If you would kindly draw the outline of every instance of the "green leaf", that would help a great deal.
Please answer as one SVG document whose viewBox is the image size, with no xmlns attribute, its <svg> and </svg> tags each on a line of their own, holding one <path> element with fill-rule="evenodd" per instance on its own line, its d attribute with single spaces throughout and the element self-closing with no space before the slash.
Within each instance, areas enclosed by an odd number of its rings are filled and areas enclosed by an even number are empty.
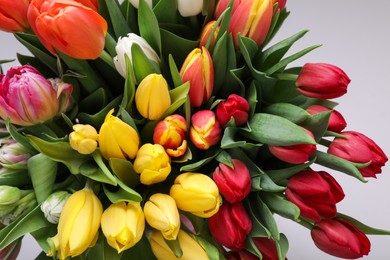
<svg viewBox="0 0 390 260">
<path fill-rule="evenodd" d="M 31 180 L 27 170 L 9 170 L 0 174 L 0 185 L 5 185 L 9 186 L 22 187 L 31 184 Z"/>
<path fill-rule="evenodd" d="M 235 138 L 237 132 L 238 134 L 239 130 L 239 129 L 235 127 L 226 127 L 224 130 L 223 135 L 221 141 L 221 148 L 224 149 L 229 149 L 241 147 L 242 148 L 247 148 L 258 147 L 262 146 L 262 144 L 258 144 L 248 143 L 247 141 L 243 140 L 235 140 L 239 138 Z"/>
<path fill-rule="evenodd" d="M 296 124 L 298 124 L 307 119 L 310 115 L 308 112 L 300 107 L 294 105 L 289 103 L 274 103 L 269 106 L 265 107 L 262 111 L 262 112 L 266 113 L 280 116 L 285 118 Z"/>
<path fill-rule="evenodd" d="M 329 121 L 332 111 L 326 111 L 316 114 L 312 115 L 309 117 L 303 122 L 302 122 L 301 126 L 308 130 L 312 132 L 314 136 L 316 141 L 319 142 L 326 132 L 328 127 Z"/>
<path fill-rule="evenodd" d="M 209 260 L 220 260 L 220 255 L 218 249 L 211 243 L 205 239 L 200 236 L 196 236 L 192 235 L 195 239 L 203 248 L 205 250 Z"/>
<path fill-rule="evenodd" d="M 212 155 L 201 160 L 199 160 L 191 164 L 186 164 L 188 165 L 183 166 L 180 168 L 180 172 L 194 172 L 201 168 L 203 166 L 209 163 L 214 160 L 214 159 L 219 153 L 217 152 Z"/>
<path fill-rule="evenodd" d="M 106 0 L 105 2 L 107 6 L 107 9 L 109 13 L 110 17 L 110 21 L 114 30 L 116 38 L 122 37 L 127 35 L 127 34 L 131 32 L 130 28 L 128 26 L 127 22 L 124 17 L 119 5 L 118 1 L 112 0 Z"/>
<path fill-rule="evenodd" d="M 230 154 L 224 151 L 220 151 L 222 152 L 218 153 L 217 158 L 216 156 L 216 161 L 219 161 L 217 162 L 222 163 L 228 166 L 233 169 L 234 169 L 234 166 L 232 162 L 232 158 L 231 158 Z"/>
<path fill-rule="evenodd" d="M 118 252 L 112 247 L 107 243 L 107 240 L 102 232 L 99 232 L 98 236 L 98 240 L 97 243 L 86 251 L 87 255 L 88 256 L 82 259 L 86 259 L 105 260 L 118 260 L 122 259 L 123 253 L 118 254 Z M 123 259 L 128 259 L 124 257 Z"/>
<path fill-rule="evenodd" d="M 172 55 L 170 53 L 168 57 L 169 61 L 169 66 L 173 82 L 175 88 L 182 85 L 183 83 L 181 78 L 180 73 L 176 65 Z"/>
<path fill-rule="evenodd" d="M 172 252 L 175 256 L 177 258 L 181 258 L 183 255 L 183 251 L 182 251 L 179 239 L 173 240 L 168 240 L 164 238 L 165 243 L 166 243 Z"/>
<path fill-rule="evenodd" d="M 138 44 L 132 44 L 131 50 L 132 54 L 132 56 L 134 75 L 137 82 L 141 82 L 146 76 L 153 73 L 160 74 L 161 74 L 158 64 L 150 60 L 149 59 Z"/>
<path fill-rule="evenodd" d="M 139 0 L 138 17 L 138 23 L 140 32 L 140 36 L 145 39 L 156 52 L 161 56 L 161 38 L 160 34 L 159 25 L 156 17 L 152 10 L 149 6 L 144 0 Z"/>
<path fill-rule="evenodd" d="M 304 164 L 295 165 L 290 167 L 281 169 L 273 170 L 267 170 L 266 172 L 269 177 L 275 182 L 277 183 L 283 180 L 286 180 L 298 173 L 310 167 L 310 165 L 314 163 L 316 161 L 316 157 L 313 157 L 310 161 Z"/>
<path fill-rule="evenodd" d="M 313 138 L 301 127 L 282 117 L 274 115 L 262 113 L 256 113 L 249 122 L 250 130 L 242 130 L 241 133 L 247 137 L 251 139 L 259 142 L 264 144 L 281 146 L 285 146 L 297 144 L 316 144 Z"/>
<path fill-rule="evenodd" d="M 258 207 L 258 212 L 261 213 L 257 215 L 257 217 L 264 225 L 270 232 L 272 237 L 276 240 L 280 240 L 280 236 L 277 225 L 272 213 L 268 207 L 262 200 L 259 195 L 259 193 L 253 196 L 255 196 L 254 202 L 255 200 L 255 202 L 254 206 Z"/>
<path fill-rule="evenodd" d="M 34 154 L 36 153 L 36 149 L 31 145 L 28 139 L 23 135 L 18 132 L 14 126 L 10 123 L 10 119 L 8 117 L 6 120 L 6 126 L 7 130 L 13 139 L 20 143 L 22 145 L 27 149 L 30 154 Z"/>
<path fill-rule="evenodd" d="M 368 226 L 361 222 L 347 215 L 345 215 L 341 213 L 337 213 L 336 217 L 343 219 L 349 222 L 355 226 L 362 232 L 369 235 L 390 235 L 390 230 L 386 230 L 375 228 Z"/>
<path fill-rule="evenodd" d="M 90 161 L 89 161 L 82 164 L 79 169 L 79 173 L 84 176 L 95 181 L 102 183 L 106 183 L 112 185 L 117 185 L 117 182 L 115 178 L 111 174 L 111 177 L 108 175 L 112 173 L 105 173 L 107 172 L 96 165 L 96 164 Z"/>
<path fill-rule="evenodd" d="M 118 187 L 109 186 L 107 185 L 103 185 L 104 191 L 107 197 L 111 202 L 111 203 L 115 203 L 123 201 L 128 202 L 141 202 L 143 198 L 140 194 L 126 185 L 121 181 L 118 178 L 117 183 L 118 183 Z"/>
<path fill-rule="evenodd" d="M 277 185 L 267 174 L 263 174 L 261 177 L 261 183 L 260 181 L 261 190 L 269 192 L 283 192 L 285 189 L 285 187 Z"/>
<path fill-rule="evenodd" d="M 140 178 L 138 174 L 135 171 L 131 162 L 127 160 L 123 159 L 115 158 L 110 158 L 109 163 L 110 167 L 116 176 L 126 185 L 131 188 L 135 188 L 136 186 L 140 184 Z"/>
<path fill-rule="evenodd" d="M 161 0 L 153 7 L 153 11 L 159 23 L 176 23 L 177 17 L 177 1 L 175 0 Z"/>
<path fill-rule="evenodd" d="M 47 239 L 56 235 L 57 231 L 57 225 L 50 225 L 30 233 L 34 238 L 35 240 L 44 251 L 46 257 L 46 252 L 48 252 L 50 248 L 47 242 Z M 53 259 L 51 258 L 41 258 L 44 259 Z"/>
<path fill-rule="evenodd" d="M 34 192 L 38 203 L 43 202 L 52 192 L 57 173 L 57 163 L 49 158 L 45 154 L 40 153 L 40 154 L 35 155 L 28 160 L 28 171 L 34 188 Z"/>
<path fill-rule="evenodd" d="M 265 204 L 269 207 L 271 211 L 280 215 L 281 216 L 292 220 L 297 221 L 300 215 L 300 211 L 298 207 L 294 204 L 287 200 L 281 195 L 269 192 L 261 192 L 260 195 Z"/>
<path fill-rule="evenodd" d="M 276 243 L 277 250 L 279 259 L 281 260 L 285 260 L 286 258 L 289 246 L 288 240 L 286 236 L 282 233 L 280 235 L 280 239 L 279 241 L 275 241 Z"/>
<path fill-rule="evenodd" d="M 156 258 L 154 255 L 149 242 L 145 234 L 140 241 L 134 246 L 128 249 L 123 252 L 123 258 L 121 259 L 142 259 L 155 260 Z M 107 258 L 107 260 L 109 259 L 111 258 Z"/>
</svg>

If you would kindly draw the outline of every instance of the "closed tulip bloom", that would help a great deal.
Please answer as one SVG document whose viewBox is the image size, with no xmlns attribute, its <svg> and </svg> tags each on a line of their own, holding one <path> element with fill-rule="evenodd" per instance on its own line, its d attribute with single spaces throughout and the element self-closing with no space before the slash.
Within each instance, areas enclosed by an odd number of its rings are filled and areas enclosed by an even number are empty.
<svg viewBox="0 0 390 260">
<path fill-rule="evenodd" d="M 278 253 L 277 254 L 276 244 L 274 240 L 270 238 L 264 237 L 252 237 L 252 239 L 255 245 L 262 255 L 262 259 L 265 260 L 279 260 Z"/>
<path fill-rule="evenodd" d="M 187 142 L 185 138 L 187 129 L 187 123 L 184 117 L 178 114 L 174 114 L 165 118 L 157 124 L 154 130 L 153 139 L 154 143 L 162 145 L 165 149 L 168 155 L 172 157 L 177 157 L 181 156 L 186 152 L 187 148 Z"/>
<path fill-rule="evenodd" d="M 347 125 L 347 124 L 343 116 L 337 110 L 331 109 L 327 107 L 319 105 L 311 105 L 313 106 L 309 106 L 306 110 L 309 114 L 314 115 L 319 113 L 328 111 L 332 111 L 330 117 L 327 130 L 339 133 L 343 130 L 344 130 Z"/>
<path fill-rule="evenodd" d="M 208 219 L 208 226 L 212 236 L 218 243 L 232 250 L 239 250 L 245 248 L 246 239 L 252 228 L 252 222 L 245 209 L 242 202 L 231 204 L 224 202 L 219 209 L 217 213 Z"/>
<path fill-rule="evenodd" d="M 199 42 L 199 47 L 205 46 L 210 36 L 214 26 L 216 25 L 216 21 L 214 20 L 209 22 L 208 22 L 203 28 L 201 32 L 200 39 L 199 38 L 200 44 Z M 214 46 L 215 41 L 219 31 L 219 25 L 217 25 L 212 37 L 210 44 L 210 49 L 213 45 Z"/>
<path fill-rule="evenodd" d="M 72 195 L 65 191 L 56 191 L 48 196 L 41 204 L 40 207 L 41 211 L 43 212 L 45 217 L 49 222 L 54 224 L 58 224 L 61 213 L 65 204 L 70 195 Z"/>
<path fill-rule="evenodd" d="M 98 11 L 98 0 L 73 0 L 84 5 L 85 6 L 90 8 L 94 10 L 94 11 Z"/>
<path fill-rule="evenodd" d="M 107 23 L 101 15 L 97 12 L 95 8 L 91 8 L 83 4 L 84 1 L 88 5 L 95 5 L 88 3 L 90 1 L 52 0 L 32 0 L 28 10 L 28 20 L 34 32 L 45 47 L 54 55 L 56 55 L 57 50 L 71 57 L 78 59 L 96 59 L 100 55 L 104 48 L 105 42 L 105 37 L 107 30 Z"/>
<path fill-rule="evenodd" d="M 213 111 L 209 110 L 201 110 L 192 115 L 191 119 L 190 138 L 193 144 L 199 149 L 206 150 L 220 141 L 222 133 L 222 129 Z"/>
<path fill-rule="evenodd" d="M 183 82 L 190 81 L 190 87 L 189 94 L 191 106 L 197 107 L 201 105 L 205 102 L 211 97 L 214 85 L 214 71 L 213 62 L 210 55 L 209 51 L 204 47 L 200 47 L 202 48 L 197 48 L 190 52 L 186 58 L 181 68 L 180 73 Z"/>
<path fill-rule="evenodd" d="M 245 124 L 248 120 L 248 115 L 250 108 L 248 101 L 244 98 L 240 96 L 235 94 L 230 94 L 226 101 L 222 101 L 217 105 L 216 115 L 219 122 L 222 126 L 228 123 L 233 116 L 236 126 L 241 126 Z"/>
<path fill-rule="evenodd" d="M 151 120 L 155 120 L 162 116 L 162 115 L 168 108 L 171 104 L 171 101 L 169 93 L 168 85 L 166 81 L 162 75 L 152 73 L 154 74 L 150 74 L 143 79 L 137 88 L 135 95 L 135 99 L 136 105 L 138 111 L 143 117 Z"/>
<path fill-rule="evenodd" d="M 60 259 L 65 259 L 68 257 L 74 257 L 82 254 L 87 249 L 95 244 L 97 239 L 101 216 L 103 211 L 102 204 L 92 190 L 85 188 L 84 189 L 77 191 L 70 196 L 66 202 L 63 208 L 57 228 L 58 233 L 52 239 L 56 247 L 57 252 Z M 53 252 L 49 252 L 49 256 L 53 254 Z"/>
<path fill-rule="evenodd" d="M 60 89 L 57 89 L 57 84 L 52 82 L 44 77 L 41 73 L 31 66 L 27 65 L 10 68 L 5 75 L 0 75 L 0 117 L 6 120 L 9 116 L 11 123 L 18 125 L 27 126 L 42 123 L 55 117 L 58 113 L 62 111 L 61 100 L 64 95 L 69 99 L 72 89 L 72 85 L 64 83 Z"/>
<path fill-rule="evenodd" d="M 287 199 L 299 207 L 301 216 L 314 221 L 319 221 L 323 218 L 334 218 L 337 212 L 336 203 L 340 202 L 345 196 L 342 188 L 331 175 L 323 171 L 316 172 L 311 170 L 305 170 L 292 177 L 288 182 L 286 192 Z"/>
<path fill-rule="evenodd" d="M 357 259 L 369 254 L 371 245 L 367 236 L 352 224 L 340 218 L 333 218 L 335 219 L 323 220 L 315 224 L 311 231 L 311 235 L 314 242 L 317 247 L 328 254 L 341 258 L 348 259 Z"/>
<path fill-rule="evenodd" d="M 230 203 L 234 203 L 243 200 L 249 193 L 251 189 L 251 179 L 248 168 L 246 166 L 242 161 L 233 158 L 232 163 L 234 168 L 229 167 L 229 166 L 222 163 L 216 168 L 213 174 L 213 180 L 217 185 L 220 193 L 224 198 L 224 199 Z"/>
<path fill-rule="evenodd" d="M 28 149 L 27 149 L 20 143 L 11 138 L 2 138 L 4 139 L 0 139 L 0 163 L 1 167 L 10 168 L 17 168 L 21 169 L 27 167 L 27 162 L 31 155 Z"/>
<path fill-rule="evenodd" d="M 334 65 L 322 63 L 306 63 L 303 67 L 297 79 L 296 84 L 297 89 L 302 95 L 313 98 L 326 99 L 338 98 L 345 94 L 347 91 L 348 84 L 351 82 L 349 78 L 344 71 Z"/>
<path fill-rule="evenodd" d="M 181 16 L 185 17 L 194 16 L 198 15 L 202 10 L 203 4 L 203 0 L 190 0 L 192 1 L 184 0 L 178 0 L 177 2 L 178 6 L 177 7 L 179 12 Z"/>
<path fill-rule="evenodd" d="M 364 163 L 371 162 L 368 166 L 358 169 L 364 177 L 376 177 L 376 174 L 383 172 L 381 168 L 385 165 L 388 160 L 388 158 L 383 151 L 373 140 L 362 134 L 354 131 L 348 131 L 340 133 L 345 137 L 343 138 L 335 138 L 328 148 L 328 153 L 339 157 L 352 162 L 359 163 Z"/>
<path fill-rule="evenodd" d="M 125 159 L 127 158 L 134 159 L 138 151 L 140 141 L 138 134 L 134 128 L 127 124 L 117 117 L 113 116 L 114 108 L 106 115 L 105 120 L 100 129 L 99 134 L 98 142 L 99 142 L 100 151 L 103 157 L 107 159 L 114 158 Z"/>
<path fill-rule="evenodd" d="M 141 146 L 138 152 L 133 165 L 135 170 L 140 176 L 140 180 L 142 184 L 149 185 L 165 181 L 171 170 L 170 158 L 165 151 L 164 147 L 158 144 L 152 144 L 148 143 Z"/>
<path fill-rule="evenodd" d="M 271 145 L 270 144 L 269 149 L 272 154 L 279 159 L 288 163 L 295 164 L 300 164 L 305 162 L 309 160 L 309 158 L 316 150 L 316 145 L 314 144 L 295 144 L 297 145 L 283 146 L 275 146 Z M 312 133 L 309 131 L 305 129 L 305 131 L 309 133 L 312 137 L 314 137 Z"/>
<path fill-rule="evenodd" d="M 158 194 L 153 194 L 145 204 L 144 209 L 145 218 L 148 224 L 155 229 L 160 230 L 165 239 L 170 240 L 174 240 L 176 239 L 180 229 L 180 218 L 176 203 L 174 199 L 168 195 L 160 193 L 156 193 Z"/>
<path fill-rule="evenodd" d="M 139 203 L 126 203 L 122 201 L 117 203 L 111 204 L 103 213 L 101 220 L 101 226 L 103 233 L 106 238 L 108 244 L 112 247 L 117 250 L 118 254 L 132 247 L 141 240 L 144 232 L 145 226 L 145 221 L 144 214 L 141 207 Z"/>
<path fill-rule="evenodd" d="M 8 32 L 22 32 L 27 30 L 30 26 L 27 19 L 27 11 L 29 4 L 29 0 L 17 0 L 19 1 L 11 0 L 2 0 L 0 6 L 0 30 Z"/>
<path fill-rule="evenodd" d="M 77 124 L 72 127 L 74 131 L 70 133 L 69 137 L 69 141 L 72 148 L 82 154 L 90 154 L 94 152 L 96 150 L 97 146 L 98 134 L 95 128 L 90 125 L 87 125 Z"/>
<path fill-rule="evenodd" d="M 211 178 L 206 175 L 199 173 L 194 173 L 188 172 L 179 175 L 176 179 L 170 190 L 170 196 L 174 198 L 179 209 L 185 211 L 189 212 L 199 217 L 208 218 L 215 214 L 218 210 L 221 202 L 217 185 L 215 183 Z"/>
<path fill-rule="evenodd" d="M 285 7 L 287 0 L 273 0 L 273 4 L 278 3 L 278 7 L 277 10 L 283 10 Z"/>
</svg>

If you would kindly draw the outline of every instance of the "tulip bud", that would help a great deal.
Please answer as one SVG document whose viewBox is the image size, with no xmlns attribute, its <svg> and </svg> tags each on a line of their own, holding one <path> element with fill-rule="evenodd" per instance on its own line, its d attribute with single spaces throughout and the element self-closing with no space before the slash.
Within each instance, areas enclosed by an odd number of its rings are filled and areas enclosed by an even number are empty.
<svg viewBox="0 0 390 260">
<path fill-rule="evenodd" d="M 338 133 L 345 129 L 345 128 L 347 124 L 343 116 L 336 110 L 328 108 L 323 106 L 317 105 L 311 105 L 313 106 L 309 106 L 306 110 L 308 113 L 312 115 L 328 111 L 332 111 L 330 117 L 327 130 L 331 131 L 336 132 Z"/>
<path fill-rule="evenodd" d="M 203 0 L 190 0 L 192 1 L 184 0 L 179 0 L 177 1 L 178 5 L 177 7 L 181 16 L 185 17 L 194 16 L 198 15 L 202 10 L 203 4 Z"/>
<path fill-rule="evenodd" d="M 203 28 L 200 35 L 200 40 L 199 47 L 205 46 L 207 42 L 208 41 L 212 31 L 216 24 L 216 21 L 214 20 L 209 22 L 208 22 Z M 212 48 L 213 47 L 217 36 L 219 31 L 219 25 L 217 25 L 212 37 L 210 44 L 210 48 Z"/>
<path fill-rule="evenodd" d="M 143 212 L 141 207 L 139 203 L 131 203 L 119 202 L 110 205 L 104 212 L 101 219 L 101 225 L 103 233 L 107 240 L 107 243 L 112 247 L 117 250 L 118 254 L 132 247 L 141 240 L 145 227 L 145 220 Z"/>
<path fill-rule="evenodd" d="M 155 120 L 162 116 L 162 115 L 168 108 L 171 104 L 171 101 L 169 93 L 168 85 L 166 81 L 162 75 L 158 74 L 150 74 L 142 80 L 137 89 L 135 94 L 135 98 L 136 106 L 138 111 L 143 117 L 151 120 Z"/>
<path fill-rule="evenodd" d="M 19 188 L 10 186 L 2 185 L 4 186 L 0 186 L 0 206 L 5 206 L 13 204 L 19 200 L 22 196 L 21 191 L 20 192 Z"/>
<path fill-rule="evenodd" d="M 134 66 L 134 61 L 132 57 L 132 53 L 131 49 L 133 44 L 137 44 L 148 58 L 150 60 L 154 62 L 159 65 L 160 63 L 160 58 L 154 50 L 145 39 L 133 33 L 129 33 L 126 37 L 120 37 L 118 41 L 115 49 L 116 49 L 117 56 L 114 57 L 114 64 L 118 72 L 125 78 L 127 69 L 126 64 L 125 56 L 127 55 L 131 62 L 132 66 Z"/>
<path fill-rule="evenodd" d="M 4 225 L 8 225 L 12 223 L 16 219 L 27 210 L 30 210 L 32 206 L 34 206 L 36 202 L 34 192 L 31 190 L 21 190 L 16 187 L 2 185 L 0 188 L 0 223 Z"/>
<path fill-rule="evenodd" d="M 72 1 L 32 0 L 29 6 L 27 16 L 32 29 L 43 45 L 55 56 L 57 50 L 71 57 L 78 59 L 96 59 L 100 55 L 104 48 L 105 42 L 105 37 L 107 30 L 107 23 L 103 17 L 97 12 L 95 8 L 90 8 L 77 1 Z"/>
<path fill-rule="evenodd" d="M 382 172 L 382 168 L 388 160 L 387 156 L 385 154 L 381 148 L 372 140 L 366 136 L 360 133 L 352 131 L 340 132 L 345 137 L 341 138 L 335 138 L 328 148 L 328 153 L 339 157 L 354 163 L 366 163 L 371 162 L 368 166 L 358 169 L 364 177 L 376 177 L 376 173 L 377 174 Z"/>
<path fill-rule="evenodd" d="M 262 259 L 267 260 L 277 260 L 279 259 L 275 241 L 273 239 L 265 237 L 252 237 L 252 239 L 257 249 L 259 250 L 262 255 Z M 285 258 L 286 260 L 288 259 L 286 258 Z"/>
<path fill-rule="evenodd" d="M 29 0 L 21 0 L 17 1 L 13 0 L 2 0 L 0 10 L 0 30 L 13 33 L 18 32 L 22 32 L 28 30 L 30 26 L 27 20 L 27 11 L 29 4 Z"/>
<path fill-rule="evenodd" d="M 134 7 L 138 9 L 139 5 L 139 0 L 129 0 L 129 1 Z M 150 7 L 152 8 L 152 4 L 153 0 L 145 0 L 146 2 L 149 6 Z"/>
<path fill-rule="evenodd" d="M 176 203 L 174 199 L 168 195 L 160 193 L 158 193 L 151 196 L 144 206 L 144 210 L 145 218 L 148 224 L 152 227 L 156 229 L 161 231 L 165 239 L 170 240 L 174 240 L 176 239 L 180 229 L 180 218 Z"/>
<path fill-rule="evenodd" d="M 273 4 L 278 3 L 277 11 L 278 10 L 283 10 L 285 7 L 287 0 L 273 0 Z"/>
<path fill-rule="evenodd" d="M 337 212 L 336 204 L 344 198 L 344 193 L 341 186 L 337 182 L 331 175 L 323 171 L 316 172 L 311 170 L 305 170 L 293 176 L 288 182 L 286 192 L 287 199 L 299 207 L 301 216 L 314 221 L 320 221 L 321 217 L 326 218 L 334 218 Z"/>
<path fill-rule="evenodd" d="M 317 247 L 328 254 L 341 258 L 352 259 L 360 258 L 369 253 L 371 245 L 369 240 L 366 235 L 353 225 L 345 220 L 337 218 L 327 220 L 323 220 L 315 224 L 311 231 L 311 235 L 314 242 Z"/>
<path fill-rule="evenodd" d="M 288 163 L 295 164 L 299 164 L 304 163 L 309 160 L 309 158 L 316 150 L 316 145 L 312 144 L 295 144 L 297 145 L 283 146 L 277 146 L 269 145 L 269 149 L 272 154 L 279 159 Z M 314 138 L 313 134 L 309 131 L 305 129 L 304 130 L 308 133 Z"/>
<path fill-rule="evenodd" d="M 28 65 L 11 67 L 5 75 L 0 75 L 0 117 L 6 120 L 9 116 L 11 123 L 24 126 L 29 126 L 44 122 L 56 116 L 61 110 L 59 98 L 64 94 L 69 97 L 73 87 L 67 83 L 63 88 L 56 90 L 50 81 L 43 77 L 41 73 L 34 68 Z M 28 107 L 30 109 L 24 109 Z"/>
<path fill-rule="evenodd" d="M 181 68 L 180 73 L 183 82 L 190 81 L 190 87 L 189 94 L 191 106 L 197 107 L 201 105 L 205 102 L 211 97 L 214 85 L 214 71 L 213 62 L 210 55 L 209 51 L 204 47 L 194 49 L 188 54 Z"/>
<path fill-rule="evenodd" d="M 21 144 L 13 139 L 9 138 L 4 138 L 6 139 L 0 139 L 0 164 L 2 167 L 9 168 L 15 168 L 17 164 L 19 169 L 20 168 L 26 168 L 27 166 L 27 161 L 31 156 L 31 155 L 27 149 Z"/>
<path fill-rule="evenodd" d="M 124 159 L 128 158 L 133 159 L 136 155 L 138 150 L 139 144 L 139 139 L 138 134 L 134 128 L 127 124 L 117 117 L 111 115 L 115 111 L 113 109 L 106 115 L 105 120 L 100 129 L 99 134 L 98 142 L 99 142 L 100 151 L 103 157 L 107 159 L 114 158 Z"/>
<path fill-rule="evenodd" d="M 232 250 L 239 250 L 244 248 L 245 246 L 247 235 L 251 232 L 252 226 L 252 222 L 245 209 L 242 202 L 231 204 L 224 202 L 219 209 L 217 213 L 208 219 L 208 226 L 211 233 L 214 239 L 220 244 Z"/>
<path fill-rule="evenodd" d="M 187 142 L 185 138 L 186 133 L 187 129 L 187 123 L 184 117 L 178 114 L 174 114 L 167 117 L 162 121 L 157 124 L 154 130 L 153 139 L 154 143 L 162 145 L 169 156 L 176 157 L 182 156 L 186 152 L 187 148 Z"/>
<path fill-rule="evenodd" d="M 60 259 L 65 259 L 68 257 L 74 257 L 80 255 L 89 247 L 93 246 L 96 242 L 100 225 L 100 221 L 103 211 L 102 204 L 92 190 L 88 188 L 83 189 L 75 192 L 66 201 L 61 214 L 57 228 L 57 234 L 51 238 L 55 246 Z M 55 252 L 50 251 L 47 256 L 52 256 Z"/>
<path fill-rule="evenodd" d="M 180 175 L 176 177 L 175 181 L 170 190 L 170 196 L 174 198 L 179 209 L 185 211 L 189 212 L 199 217 L 208 218 L 215 214 L 218 210 L 220 205 L 220 198 L 217 186 L 211 178 L 206 175 L 199 173 L 195 173 L 187 172 Z"/>
<path fill-rule="evenodd" d="M 96 150 L 97 146 L 98 134 L 95 128 L 90 125 L 87 125 L 77 124 L 73 126 L 73 130 L 74 130 L 69 136 L 69 141 L 72 148 L 77 151 L 81 154 L 90 154 L 92 153 Z"/>
<path fill-rule="evenodd" d="M 149 185 L 165 181 L 171 170 L 170 158 L 165 151 L 164 147 L 158 144 L 152 144 L 148 143 L 141 146 L 138 152 L 133 165 L 134 169 L 137 173 L 141 175 L 140 180 L 142 184 Z"/>
<path fill-rule="evenodd" d="M 248 120 L 248 114 L 250 107 L 248 101 L 244 98 L 240 96 L 235 94 L 231 94 L 226 101 L 222 101 L 217 105 L 216 115 L 219 122 L 222 126 L 226 124 L 230 121 L 231 117 L 234 119 L 236 126 L 241 126 L 245 124 Z"/>
<path fill-rule="evenodd" d="M 210 110 L 201 110 L 192 115 L 191 119 L 190 138 L 193 144 L 199 149 L 206 150 L 210 148 L 210 146 L 217 144 L 221 138 L 221 134 L 222 130 L 220 125 L 216 118 L 215 114 Z"/>
<path fill-rule="evenodd" d="M 219 167 L 216 168 L 213 174 L 213 180 L 217 185 L 220 193 L 229 203 L 233 203 L 241 201 L 249 194 L 251 187 L 251 179 L 248 168 L 246 166 L 242 161 L 235 159 L 232 160 L 233 168 L 232 168 L 222 163 L 219 164 Z"/>
<path fill-rule="evenodd" d="M 58 224 L 60 217 L 61 214 L 66 201 L 70 196 L 69 192 L 63 191 L 53 192 L 44 202 L 43 201 L 40 207 L 41 211 L 44 213 L 45 217 L 49 222 L 54 224 Z"/>
<path fill-rule="evenodd" d="M 347 92 L 347 87 L 350 81 L 349 77 L 346 75 L 344 71 L 334 65 L 322 63 L 306 63 L 303 67 L 297 79 L 296 84 L 297 89 L 302 95 L 313 98 L 325 99 L 329 99 L 341 97 L 343 95 Z"/>
<path fill-rule="evenodd" d="M 163 236 L 162 236 L 161 232 L 154 230 L 149 238 L 149 240 L 153 253 L 157 259 L 162 260 L 186 259 L 190 260 L 194 259 L 199 260 L 210 260 L 207 254 L 201 245 L 191 236 L 182 230 L 180 230 L 178 234 L 178 238 L 182 252 L 181 258 L 177 258 L 172 251 L 165 241 Z"/>
</svg>

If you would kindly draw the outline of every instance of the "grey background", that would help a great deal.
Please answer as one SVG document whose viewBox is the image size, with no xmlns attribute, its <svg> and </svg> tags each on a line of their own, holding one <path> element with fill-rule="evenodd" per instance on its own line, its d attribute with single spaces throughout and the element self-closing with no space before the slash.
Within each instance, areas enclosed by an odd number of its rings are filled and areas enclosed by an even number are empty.
<svg viewBox="0 0 390 260">
<path fill-rule="evenodd" d="M 336 109 L 343 114 L 348 123 L 347 130 L 354 130 L 365 134 L 379 144 L 390 157 L 390 106 L 389 69 L 390 51 L 389 47 L 390 37 L 390 18 L 388 14 L 390 7 L 390 2 L 386 0 L 368 1 L 345 0 L 341 1 L 332 0 L 324 1 L 307 0 L 295 1 L 289 0 L 286 6 L 291 13 L 284 26 L 277 36 L 277 40 L 283 39 L 303 29 L 310 29 L 309 33 L 295 45 L 291 53 L 315 44 L 324 44 L 321 48 L 317 49 L 294 64 L 301 65 L 307 62 L 324 62 L 336 65 L 343 69 L 351 79 L 347 95 L 335 100 L 341 104 Z M 330 172 L 342 186 L 346 195 L 345 199 L 338 204 L 339 211 L 354 217 L 370 226 L 390 230 L 390 187 L 390 166 L 388 165 L 376 179 L 369 179 L 368 183 L 364 184 L 355 179 L 338 172 Z M 286 234 L 290 243 L 290 249 L 287 257 L 291 260 L 309 260 L 314 258 L 318 260 L 337 259 L 321 252 L 314 245 L 307 229 L 291 221 L 277 217 L 280 231 Z M 390 236 L 369 236 L 372 244 L 370 255 L 364 259 L 375 260 L 383 260 L 390 259 Z M 15 40 L 11 34 L 0 32 L 0 59 L 14 59 L 16 52 L 27 53 L 25 49 Z M 26 237 L 19 259 L 32 259 L 38 254 L 39 250 L 36 244 L 31 238 Z"/>
</svg>

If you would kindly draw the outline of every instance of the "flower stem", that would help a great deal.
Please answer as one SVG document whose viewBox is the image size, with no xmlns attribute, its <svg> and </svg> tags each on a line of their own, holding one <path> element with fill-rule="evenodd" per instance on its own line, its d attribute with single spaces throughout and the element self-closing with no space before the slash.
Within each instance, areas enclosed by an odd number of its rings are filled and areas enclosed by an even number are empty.
<svg viewBox="0 0 390 260">
<path fill-rule="evenodd" d="M 283 73 L 275 73 L 277 74 L 272 75 L 276 78 L 280 80 L 292 81 L 296 81 L 298 77 L 299 76 L 295 74 Z"/>
<path fill-rule="evenodd" d="M 104 50 L 103 50 L 99 57 L 100 58 L 105 62 L 111 67 L 115 69 L 115 66 L 112 58 L 109 53 Z"/>
</svg>

